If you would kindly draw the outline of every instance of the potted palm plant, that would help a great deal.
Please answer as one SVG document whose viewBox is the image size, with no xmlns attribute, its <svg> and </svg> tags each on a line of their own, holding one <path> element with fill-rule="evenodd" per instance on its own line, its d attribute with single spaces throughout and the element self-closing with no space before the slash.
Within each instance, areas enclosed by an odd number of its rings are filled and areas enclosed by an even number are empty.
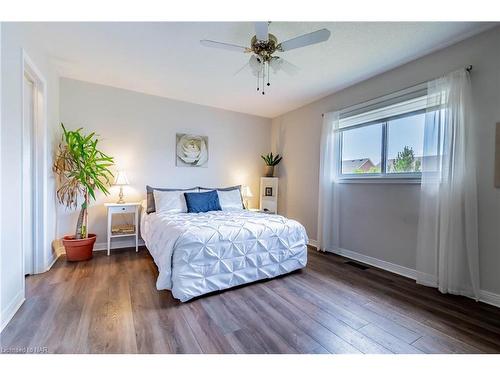
<svg viewBox="0 0 500 375">
<path fill-rule="evenodd" d="M 100 191 L 109 195 L 107 188 L 113 175 L 109 169 L 114 163 L 113 158 L 107 155 L 98 149 L 98 138 L 94 132 L 87 135 L 83 134 L 82 128 L 72 131 L 67 129 L 61 124 L 63 132 L 62 137 L 53 166 L 53 170 L 58 176 L 57 198 L 59 202 L 69 208 L 77 208 L 81 200 L 80 211 L 76 227 L 75 234 L 64 236 L 63 242 L 66 252 L 67 260 L 72 261 L 89 260 L 92 256 L 93 247 L 96 239 L 96 234 L 88 233 L 88 210 L 90 199 L 96 199 L 96 192 Z"/>
<path fill-rule="evenodd" d="M 273 177 L 274 175 L 274 167 L 278 164 L 279 164 L 282 159 L 282 157 L 278 154 L 274 156 L 273 156 L 272 152 L 266 155 L 261 155 L 261 157 L 265 162 L 266 166 L 265 167 L 265 177 Z"/>
</svg>

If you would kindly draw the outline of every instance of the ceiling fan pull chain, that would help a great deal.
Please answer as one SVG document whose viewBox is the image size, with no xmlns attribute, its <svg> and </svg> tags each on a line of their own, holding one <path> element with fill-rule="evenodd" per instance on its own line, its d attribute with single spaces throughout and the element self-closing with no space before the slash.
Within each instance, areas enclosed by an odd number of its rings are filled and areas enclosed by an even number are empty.
<svg viewBox="0 0 500 375">
<path fill-rule="evenodd" d="M 260 70 L 257 74 L 257 91 L 259 91 L 260 77 Z"/>
<path fill-rule="evenodd" d="M 270 81 L 269 83 L 270 77 L 270 62 L 268 62 L 267 65 L 268 70 L 267 75 L 267 86 L 270 86 Z"/>
<path fill-rule="evenodd" d="M 262 86 L 263 90 L 262 91 L 262 95 L 265 95 L 265 63 L 264 61 L 262 68 Z"/>
</svg>

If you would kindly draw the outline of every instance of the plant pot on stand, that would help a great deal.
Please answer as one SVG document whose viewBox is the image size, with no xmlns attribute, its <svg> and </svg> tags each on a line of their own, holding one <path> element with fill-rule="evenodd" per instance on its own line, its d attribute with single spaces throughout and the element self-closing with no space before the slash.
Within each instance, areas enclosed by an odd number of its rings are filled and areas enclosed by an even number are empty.
<svg viewBox="0 0 500 375">
<path fill-rule="evenodd" d="M 265 177 L 274 177 L 274 166 L 266 165 L 265 168 L 264 173 L 265 171 Z"/>
<path fill-rule="evenodd" d="M 282 159 L 282 158 L 279 154 L 275 155 L 274 156 L 272 152 L 266 155 L 261 155 L 261 158 L 264 160 L 265 164 L 265 168 L 264 173 L 265 171 L 265 177 L 274 177 L 274 167 L 279 164 Z"/>
</svg>

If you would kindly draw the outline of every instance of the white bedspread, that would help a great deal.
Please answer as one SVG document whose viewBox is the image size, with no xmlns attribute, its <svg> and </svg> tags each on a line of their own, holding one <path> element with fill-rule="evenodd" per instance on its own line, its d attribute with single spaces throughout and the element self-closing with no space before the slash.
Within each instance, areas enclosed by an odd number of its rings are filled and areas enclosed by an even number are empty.
<svg viewBox="0 0 500 375">
<path fill-rule="evenodd" d="M 296 221 L 277 215 L 272 215 L 244 210 L 235 211 L 215 211 L 204 213 L 144 214 L 142 218 L 141 234 L 159 270 L 157 289 L 171 289 L 174 297 L 184 301 L 203 294 L 266 278 L 270 278 L 305 267 L 307 260 L 307 247 L 308 239 L 304 227 Z"/>
</svg>

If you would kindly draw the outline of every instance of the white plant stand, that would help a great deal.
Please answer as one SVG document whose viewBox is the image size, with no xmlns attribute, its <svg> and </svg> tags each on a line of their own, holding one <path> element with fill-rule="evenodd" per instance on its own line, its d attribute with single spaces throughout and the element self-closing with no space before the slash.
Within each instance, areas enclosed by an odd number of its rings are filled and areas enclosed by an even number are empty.
<svg viewBox="0 0 500 375">
<path fill-rule="evenodd" d="M 261 177 L 260 182 L 260 203 L 259 210 L 274 214 L 278 214 L 278 187 L 279 177 Z"/>
</svg>

